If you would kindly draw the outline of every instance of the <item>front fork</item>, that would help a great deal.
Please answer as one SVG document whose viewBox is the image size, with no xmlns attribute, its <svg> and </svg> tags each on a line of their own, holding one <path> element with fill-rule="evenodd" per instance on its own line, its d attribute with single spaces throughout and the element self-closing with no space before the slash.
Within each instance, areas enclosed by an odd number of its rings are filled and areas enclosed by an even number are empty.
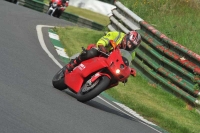
<svg viewBox="0 0 200 133">
<path fill-rule="evenodd" d="M 49 9 L 49 11 L 52 10 L 51 14 L 49 15 L 53 16 L 54 13 L 57 8 L 53 8 L 52 5 Z"/>
</svg>

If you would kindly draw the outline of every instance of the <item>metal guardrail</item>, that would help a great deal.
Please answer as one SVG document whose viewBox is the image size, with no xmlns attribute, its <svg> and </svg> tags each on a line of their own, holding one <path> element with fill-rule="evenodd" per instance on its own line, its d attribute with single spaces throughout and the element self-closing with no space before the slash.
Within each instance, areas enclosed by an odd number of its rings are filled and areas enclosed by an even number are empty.
<svg viewBox="0 0 200 133">
<path fill-rule="evenodd" d="M 61 16 L 61 19 L 66 19 L 64 20 L 70 21 L 79 25 L 80 25 L 93 29 L 98 30 L 102 30 L 106 27 L 93 21 L 87 19 L 70 13 L 64 12 L 63 12 Z M 46 5 L 42 2 L 38 0 L 18 0 L 18 4 L 22 6 L 24 6 L 32 9 L 35 10 L 46 13 L 48 9 L 48 5 Z"/>
<path fill-rule="evenodd" d="M 163 88 L 171 92 L 189 102 L 195 105 L 200 105 L 200 101 L 197 99 L 200 94 L 200 55 L 197 54 L 179 44 L 173 40 L 170 39 L 142 19 L 126 7 L 120 2 L 116 0 L 115 4 L 116 8 L 112 10 L 113 15 L 109 17 L 111 22 L 108 26 L 108 29 L 111 31 L 117 30 L 126 33 L 132 30 L 137 30 L 141 34 L 142 38 L 142 43 L 140 47 L 136 49 L 136 56 L 132 63 L 135 68 L 151 82 L 155 83 L 159 85 Z"/>
</svg>

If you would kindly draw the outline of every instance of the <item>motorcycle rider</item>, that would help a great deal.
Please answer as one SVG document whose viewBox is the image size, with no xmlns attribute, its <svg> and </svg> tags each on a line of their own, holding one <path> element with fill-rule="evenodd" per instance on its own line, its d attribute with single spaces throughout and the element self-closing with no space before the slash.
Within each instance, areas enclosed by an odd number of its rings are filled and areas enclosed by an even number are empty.
<svg viewBox="0 0 200 133">
<path fill-rule="evenodd" d="M 69 0 L 61 0 L 62 4 L 59 10 L 55 11 L 57 12 L 57 16 L 55 17 L 59 18 L 66 8 L 66 6 L 67 8 L 69 4 Z M 52 2 L 51 0 L 49 3 L 49 8 L 51 6 Z"/>
<path fill-rule="evenodd" d="M 110 40 L 111 40 L 115 41 L 117 45 L 120 49 L 124 49 L 131 52 L 133 56 L 134 55 L 135 57 L 135 52 L 134 50 L 140 45 L 141 41 L 141 36 L 138 32 L 134 31 L 130 31 L 129 33 L 125 34 L 126 33 L 115 31 L 111 31 L 113 32 L 108 32 L 105 36 L 101 37 L 96 44 L 96 48 L 97 46 L 99 50 L 103 52 L 108 53 L 111 51 L 112 51 L 112 47 L 110 44 Z M 95 45 L 93 44 L 92 44 L 88 46 L 86 50 L 83 50 L 81 54 L 77 57 L 75 59 L 71 59 L 71 61 L 66 65 L 66 69 L 68 70 L 69 73 L 71 71 L 83 61 L 97 56 L 101 54 L 102 53 L 95 49 L 94 50 Z M 136 72 L 137 71 L 133 70 L 135 73 L 136 74 Z M 137 76 L 136 75 L 132 74 L 135 76 Z"/>
</svg>

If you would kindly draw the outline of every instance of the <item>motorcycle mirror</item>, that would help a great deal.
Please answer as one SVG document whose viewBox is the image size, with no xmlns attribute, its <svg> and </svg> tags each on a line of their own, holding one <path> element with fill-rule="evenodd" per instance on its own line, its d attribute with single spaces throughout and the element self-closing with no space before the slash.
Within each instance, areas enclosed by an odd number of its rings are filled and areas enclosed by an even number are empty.
<svg viewBox="0 0 200 133">
<path fill-rule="evenodd" d="M 110 43 L 113 47 L 115 49 L 117 45 L 115 41 L 111 40 L 110 39 Z"/>
</svg>

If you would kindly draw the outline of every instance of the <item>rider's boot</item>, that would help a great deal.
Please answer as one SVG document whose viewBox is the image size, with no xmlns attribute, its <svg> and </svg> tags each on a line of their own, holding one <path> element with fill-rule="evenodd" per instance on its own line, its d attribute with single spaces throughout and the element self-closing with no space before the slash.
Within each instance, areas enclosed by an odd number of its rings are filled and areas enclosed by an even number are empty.
<svg viewBox="0 0 200 133">
<path fill-rule="evenodd" d="M 69 60 L 71 61 L 66 65 L 66 71 L 67 69 L 69 73 L 70 72 L 83 61 L 87 59 L 88 59 L 88 57 L 87 52 L 88 54 L 87 50 L 85 50 L 82 46 L 83 51 L 81 52 L 79 56 L 74 59 Z"/>
<path fill-rule="evenodd" d="M 76 57 L 75 59 L 71 59 L 69 63 L 66 65 L 66 70 L 67 68 L 68 72 L 70 72 L 77 66 L 81 63 L 80 57 Z"/>
</svg>

